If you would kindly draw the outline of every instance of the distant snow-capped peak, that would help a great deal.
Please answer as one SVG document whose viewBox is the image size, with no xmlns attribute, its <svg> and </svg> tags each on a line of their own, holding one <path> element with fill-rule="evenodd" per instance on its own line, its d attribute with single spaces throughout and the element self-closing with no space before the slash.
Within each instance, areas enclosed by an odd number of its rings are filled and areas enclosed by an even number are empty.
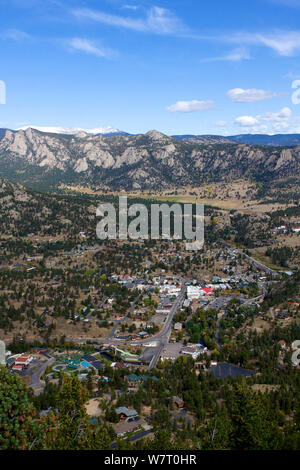
<svg viewBox="0 0 300 470">
<path fill-rule="evenodd" d="M 86 133 L 95 135 L 98 134 L 103 134 L 103 135 L 107 134 L 120 133 L 120 131 L 109 126 L 103 127 L 98 128 L 88 129 L 73 127 L 52 127 L 28 125 L 29 126 L 24 126 L 17 129 L 18 130 L 25 130 L 29 128 L 32 128 L 42 132 L 48 133 L 67 134 L 71 135 L 76 134 L 80 132 L 86 132 Z"/>
</svg>

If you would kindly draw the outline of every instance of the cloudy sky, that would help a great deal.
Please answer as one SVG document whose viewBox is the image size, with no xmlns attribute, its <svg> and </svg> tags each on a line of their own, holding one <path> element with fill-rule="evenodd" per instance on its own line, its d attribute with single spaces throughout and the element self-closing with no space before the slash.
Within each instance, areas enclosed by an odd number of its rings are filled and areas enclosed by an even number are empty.
<svg viewBox="0 0 300 470">
<path fill-rule="evenodd" d="M 246 133 L 300 133 L 300 0 L 135 0 L 0 0 L 0 103 L 6 83 L 6 103 L 0 105 L 0 127 L 18 128 L 25 125 L 78 127 L 91 128 L 109 126 L 133 133 L 157 129 L 167 134 L 221 134 L 226 135 Z"/>
</svg>

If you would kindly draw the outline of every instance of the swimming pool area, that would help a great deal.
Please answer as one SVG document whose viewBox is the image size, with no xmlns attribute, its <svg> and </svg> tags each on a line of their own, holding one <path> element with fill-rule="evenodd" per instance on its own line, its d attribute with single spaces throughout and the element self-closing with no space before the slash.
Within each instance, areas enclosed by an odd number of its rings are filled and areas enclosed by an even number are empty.
<svg viewBox="0 0 300 470">
<path fill-rule="evenodd" d="M 61 358 L 63 362 L 59 362 L 59 363 L 54 365 L 53 367 L 53 371 L 58 372 L 63 371 L 67 373 L 67 370 L 74 371 L 87 369 L 92 368 L 91 364 L 85 360 L 83 360 L 77 356 L 75 357 L 77 358 Z"/>
<path fill-rule="evenodd" d="M 91 363 L 90 365 L 87 361 L 82 361 L 81 364 L 82 367 L 87 367 L 85 368 L 91 367 Z"/>
</svg>

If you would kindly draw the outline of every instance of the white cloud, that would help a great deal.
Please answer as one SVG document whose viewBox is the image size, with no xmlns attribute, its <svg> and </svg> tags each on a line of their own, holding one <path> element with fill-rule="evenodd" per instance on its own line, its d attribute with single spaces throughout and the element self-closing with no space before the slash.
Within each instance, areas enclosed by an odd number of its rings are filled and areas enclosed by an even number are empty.
<svg viewBox="0 0 300 470">
<path fill-rule="evenodd" d="M 16 41 L 25 41 L 31 39 L 31 36 L 27 33 L 23 31 L 16 29 L 8 29 L 4 31 L 3 31 L 1 35 L 2 38 Z"/>
<path fill-rule="evenodd" d="M 292 56 L 300 51 L 300 31 L 286 31 L 278 30 L 273 32 L 265 33 L 238 33 L 231 35 L 224 39 L 228 41 L 241 44 L 256 45 L 265 46 L 270 48 L 280 55 L 283 56 Z"/>
<path fill-rule="evenodd" d="M 239 49 L 235 49 L 228 54 L 224 56 L 203 59 L 202 62 L 209 62 L 222 61 L 226 61 L 237 62 L 242 60 L 246 60 L 250 59 L 250 56 L 248 51 L 244 48 L 237 48 Z"/>
<path fill-rule="evenodd" d="M 103 12 L 84 8 L 72 10 L 74 15 L 81 19 L 90 20 L 114 26 L 142 32 L 151 32 L 157 34 L 170 34 L 174 35 L 184 33 L 187 29 L 179 18 L 178 18 L 169 10 L 155 6 L 154 6 L 148 10 L 146 16 L 138 18 L 125 17 L 117 15 L 108 14 Z"/>
<path fill-rule="evenodd" d="M 300 116 L 293 116 L 290 108 L 284 107 L 278 112 L 268 112 L 262 115 L 250 116 L 239 116 L 235 121 L 236 124 L 243 128 L 244 132 L 255 133 L 267 133 L 271 134 L 278 133 L 300 133 Z"/>
<path fill-rule="evenodd" d="M 251 89 L 233 88 L 235 89 L 231 89 L 227 92 L 227 96 L 231 101 L 238 102 L 253 102 L 260 101 L 280 96 L 278 93 L 271 93 L 271 92 L 259 89 Z"/>
<path fill-rule="evenodd" d="M 281 56 L 292 56 L 300 52 L 300 30 L 275 30 L 267 32 L 243 32 L 239 31 L 228 34 L 210 36 L 193 31 L 184 24 L 181 19 L 174 14 L 170 10 L 156 6 L 150 7 L 143 16 L 136 17 L 136 11 L 141 7 L 127 4 L 122 7 L 134 13 L 134 16 L 124 16 L 112 14 L 86 8 L 79 8 L 71 10 L 73 15 L 82 20 L 94 21 L 112 26 L 129 29 L 140 32 L 148 32 L 163 35 L 175 35 L 183 37 L 187 37 L 197 40 L 225 42 L 229 43 L 238 44 L 238 48 L 223 56 L 209 58 L 201 60 L 204 62 L 225 61 L 239 62 L 238 61 L 250 59 L 249 53 L 245 46 L 255 45 L 268 47 Z"/>
<path fill-rule="evenodd" d="M 73 38 L 67 41 L 67 45 L 71 50 L 75 50 L 85 52 L 85 53 L 94 55 L 98 57 L 103 57 L 108 58 L 112 56 L 113 52 L 113 51 L 108 49 L 100 48 L 92 41 L 84 38 Z"/>
<path fill-rule="evenodd" d="M 113 26 L 121 27 L 130 29 L 138 31 L 145 31 L 146 27 L 143 20 L 135 19 L 108 14 L 102 12 L 98 12 L 88 9 L 80 9 L 76 10 L 73 10 L 73 14 L 81 19 L 91 20 L 106 24 Z"/>
<path fill-rule="evenodd" d="M 177 32 L 181 32 L 185 29 L 180 19 L 176 17 L 173 13 L 166 9 L 155 6 L 149 10 L 147 18 L 147 23 L 149 30 L 150 30 L 159 34 L 176 34 Z"/>
<path fill-rule="evenodd" d="M 237 118 L 236 118 L 235 122 L 241 126 L 244 127 L 251 127 L 256 125 L 259 124 L 259 121 L 255 118 L 251 116 L 244 115 Z"/>
<path fill-rule="evenodd" d="M 233 51 L 225 56 L 224 56 L 222 60 L 234 61 L 238 61 L 246 59 L 250 59 L 250 56 L 248 51 L 244 48 L 240 48 L 233 50 Z"/>
<path fill-rule="evenodd" d="M 278 112 L 268 112 L 263 115 L 259 115 L 258 118 L 265 121 L 272 122 L 280 122 L 285 121 L 291 118 L 292 114 L 291 108 L 285 107 Z"/>
<path fill-rule="evenodd" d="M 179 101 L 172 105 L 167 107 L 166 109 L 171 112 L 176 113 L 185 113 L 196 112 L 210 109 L 214 106 L 214 102 L 212 101 L 203 101 L 194 100 L 190 101 Z"/>
</svg>

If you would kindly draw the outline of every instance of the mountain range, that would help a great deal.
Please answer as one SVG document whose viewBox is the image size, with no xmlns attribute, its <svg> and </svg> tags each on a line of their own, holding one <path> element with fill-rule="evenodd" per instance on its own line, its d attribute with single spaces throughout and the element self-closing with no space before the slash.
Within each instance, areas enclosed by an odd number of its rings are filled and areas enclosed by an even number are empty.
<svg viewBox="0 0 300 470">
<path fill-rule="evenodd" d="M 97 188 L 116 189 L 161 189 L 189 185 L 197 186 L 206 181 L 230 181 L 234 179 L 249 176 L 258 181 L 268 181 L 300 174 L 300 147 L 283 147 L 257 146 L 234 143 L 223 138 L 203 140 L 199 143 L 177 139 L 153 130 L 145 134 L 105 136 L 101 134 L 93 135 L 80 130 L 76 135 L 48 133 L 29 128 L 25 130 L 14 131 L 6 130 L 0 141 L 0 176 L 37 188 L 57 187 L 60 183 L 76 185 L 87 185 Z"/>
<path fill-rule="evenodd" d="M 186 142 L 195 143 L 237 143 L 253 145 L 281 146 L 295 146 L 300 145 L 300 134 L 276 134 L 272 135 L 262 134 L 243 134 L 239 135 L 228 136 L 208 135 L 174 135 L 173 137 Z"/>
<path fill-rule="evenodd" d="M 188 134 L 186 135 L 172 135 L 171 137 L 184 142 L 204 144 L 207 143 L 237 143 L 253 145 L 284 146 L 295 146 L 300 145 L 300 134 L 276 134 L 272 135 L 266 134 L 244 134 L 228 136 L 210 135 L 196 135 Z M 124 136 L 133 135 L 110 126 L 89 129 L 76 127 L 46 126 L 24 126 L 16 130 L 8 129 L 15 133 L 19 130 L 26 130 L 30 128 L 46 133 L 62 134 L 69 135 L 75 135 L 81 132 L 93 135 L 102 135 L 106 137 L 118 136 L 120 135 Z M 0 139 L 4 136 L 7 129 L 0 128 Z"/>
<path fill-rule="evenodd" d="M 24 126 L 15 130 L 9 129 L 13 132 L 17 132 L 19 130 L 26 130 L 30 128 L 41 131 L 41 132 L 50 133 L 60 134 L 75 135 L 79 132 L 85 132 L 89 134 L 96 135 L 103 135 L 107 136 L 120 135 L 128 135 L 128 133 L 113 128 L 109 126 L 89 129 L 80 128 L 76 127 L 46 126 Z M 0 131 L 0 138 L 4 137 L 6 129 L 1 128 Z"/>
<path fill-rule="evenodd" d="M 185 134 L 181 135 L 172 135 L 175 139 L 187 142 L 199 144 L 214 143 L 218 144 L 227 143 L 234 143 L 254 145 L 269 145 L 275 147 L 300 145 L 300 134 L 241 134 L 228 136 L 214 135 L 202 135 Z M 75 135 L 82 131 L 92 135 L 102 135 L 106 137 L 112 137 L 120 135 L 132 135 L 127 132 L 121 131 L 110 126 L 98 127 L 91 129 L 85 129 L 81 127 L 39 126 L 23 126 L 16 130 L 8 129 L 15 133 L 19 130 L 25 130 L 31 128 L 45 133 L 58 134 Z M 0 139 L 4 136 L 7 129 L 0 129 Z"/>
</svg>

